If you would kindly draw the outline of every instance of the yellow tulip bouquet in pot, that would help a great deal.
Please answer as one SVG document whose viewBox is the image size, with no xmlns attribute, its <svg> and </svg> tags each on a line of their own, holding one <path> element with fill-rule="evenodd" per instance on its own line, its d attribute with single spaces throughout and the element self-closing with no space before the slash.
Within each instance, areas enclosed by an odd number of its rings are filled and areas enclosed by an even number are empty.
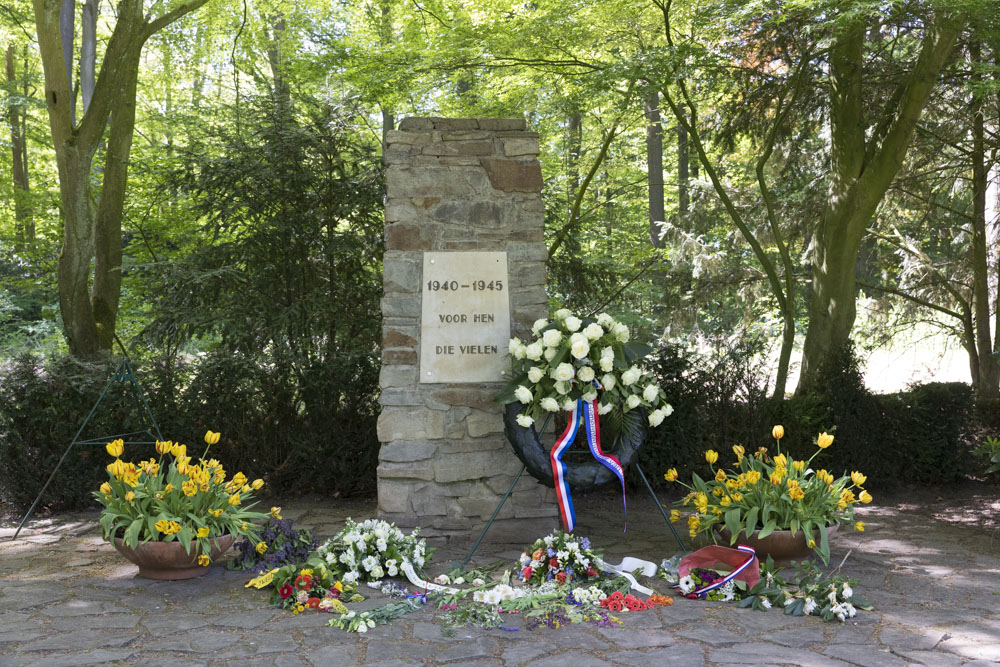
<svg viewBox="0 0 1000 667">
<path fill-rule="evenodd" d="M 261 547 L 255 521 L 266 519 L 268 514 L 252 511 L 254 493 L 264 485 L 262 479 L 251 482 L 240 471 L 228 479 L 222 464 L 215 459 L 206 459 L 209 450 L 219 439 L 220 433 L 208 431 L 205 436 L 206 448 L 196 463 L 188 454 L 186 445 L 165 441 L 155 442 L 158 457 L 133 463 L 123 461 L 124 444 L 119 438 L 105 447 L 114 460 L 107 467 L 109 478 L 93 496 L 104 507 L 100 519 L 102 534 L 124 556 L 139 566 L 141 576 L 158 579 L 185 579 L 205 574 L 210 564 L 225 553 L 236 537 L 244 536 Z"/>
<path fill-rule="evenodd" d="M 728 540 L 731 546 L 739 543 L 753 546 L 761 558 L 770 553 L 778 561 L 804 557 L 813 551 L 827 564 L 829 560 L 829 535 L 840 524 L 854 524 L 855 530 L 864 531 L 864 522 L 854 522 L 854 508 L 857 503 L 870 503 L 873 497 L 863 487 L 867 477 L 858 471 L 836 478 L 825 469 L 815 470 L 810 465 L 819 453 L 832 445 L 834 436 L 821 432 L 816 440 L 817 451 L 807 460 L 791 460 L 781 453 L 780 442 L 785 430 L 776 425 L 772 432 L 777 444 L 773 457 L 764 446 L 748 455 L 742 446 L 733 446 L 735 461 L 731 469 L 716 465 L 720 454 L 710 449 L 704 454 L 715 476 L 705 480 L 693 473 L 691 485 L 679 482 L 676 469 L 669 469 L 665 475 L 666 481 L 679 483 L 690 491 L 672 512 L 672 519 L 678 522 L 687 510 L 689 533 L 693 539 L 703 532 Z"/>
</svg>

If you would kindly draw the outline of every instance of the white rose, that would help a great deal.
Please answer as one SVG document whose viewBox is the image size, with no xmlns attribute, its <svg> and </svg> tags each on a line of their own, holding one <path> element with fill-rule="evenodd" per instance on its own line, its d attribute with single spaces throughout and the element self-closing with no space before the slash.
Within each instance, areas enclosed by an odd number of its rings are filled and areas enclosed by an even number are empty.
<svg viewBox="0 0 1000 667">
<path fill-rule="evenodd" d="M 598 415 L 604 415 L 608 413 L 613 409 L 613 405 L 609 403 L 605 404 L 599 404 L 598 411 Z"/>
<path fill-rule="evenodd" d="M 446 585 L 451 583 L 450 578 L 445 574 L 441 574 L 436 577 L 434 581 L 440 585 Z"/>
<path fill-rule="evenodd" d="M 525 348 L 525 355 L 528 359 L 536 361 L 541 358 L 544 351 L 544 349 L 541 344 L 537 342 L 533 342 Z"/>
<path fill-rule="evenodd" d="M 661 409 L 663 412 L 665 417 L 670 416 L 673 412 L 674 410 L 671 404 L 664 404 Z"/>
<path fill-rule="evenodd" d="M 567 330 L 571 332 L 576 332 L 580 327 L 582 323 L 580 319 L 576 317 L 571 315 L 571 316 L 566 317 L 563 323 Z"/>
<path fill-rule="evenodd" d="M 534 421 L 532 417 L 522 414 L 518 414 L 516 420 L 519 425 L 526 428 L 532 425 Z"/>
<path fill-rule="evenodd" d="M 602 327 L 607 328 L 614 325 L 614 321 L 612 317 L 605 313 L 600 313 L 596 319 L 597 321 Z"/>
<path fill-rule="evenodd" d="M 518 337 L 510 340 L 509 345 L 509 352 L 517 359 L 523 359 L 525 356 L 525 347 Z"/>
<path fill-rule="evenodd" d="M 636 366 L 632 366 L 622 374 L 621 379 L 623 386 L 629 386 L 640 380 L 641 372 Z"/>
<path fill-rule="evenodd" d="M 464 577 L 458 576 L 460 577 L 455 578 L 452 583 L 456 585 L 461 585 L 465 583 L 465 581 Z"/>
<path fill-rule="evenodd" d="M 597 392 L 592 390 L 582 396 L 583 401 L 588 402 L 593 402 L 597 397 Z"/>
<path fill-rule="evenodd" d="M 372 577 L 376 579 L 381 579 L 385 576 L 385 572 L 380 566 L 376 566 L 372 571 Z"/>
<path fill-rule="evenodd" d="M 545 360 L 551 362 L 558 350 L 554 347 L 550 347 L 545 349 L 544 356 Z"/>
<path fill-rule="evenodd" d="M 590 347 L 589 342 L 585 336 L 581 334 L 574 334 L 571 340 L 571 346 L 570 350 L 573 357 L 577 359 L 583 359 L 589 353 Z"/>
<path fill-rule="evenodd" d="M 599 365 L 602 371 L 607 372 L 611 372 L 613 369 L 613 358 L 602 357 L 599 362 Z"/>
<path fill-rule="evenodd" d="M 550 412 L 555 412 L 559 410 L 559 403 L 555 398 L 549 397 L 543 398 L 540 404 L 543 410 Z"/>
<path fill-rule="evenodd" d="M 612 390 L 616 385 L 616 379 L 614 375 L 610 373 L 606 373 L 601 379 L 601 382 L 605 390 L 608 391 Z"/>
<path fill-rule="evenodd" d="M 557 381 L 555 384 L 555 389 L 560 395 L 564 395 L 569 393 L 571 389 L 571 384 L 568 382 Z"/>
<path fill-rule="evenodd" d="M 529 404 L 532 400 L 532 394 L 530 390 L 526 387 L 520 384 L 515 390 L 514 394 L 518 401 L 524 404 Z"/>
<path fill-rule="evenodd" d="M 572 411 L 576 407 L 577 403 L 574 399 L 566 399 L 562 405 L 563 410 L 568 412 Z"/>
<path fill-rule="evenodd" d="M 605 358 L 613 359 L 615 355 L 614 350 L 611 346 L 602 348 L 600 354 L 600 358 L 604 359 Z"/>
<path fill-rule="evenodd" d="M 542 318 L 535 321 L 532 327 L 532 331 L 533 335 L 537 336 L 541 330 L 548 324 L 548 319 Z"/>
<path fill-rule="evenodd" d="M 552 372 L 552 376 L 555 380 L 560 381 L 567 382 L 573 379 L 575 374 L 573 366 L 570 364 L 565 362 L 558 365 Z"/>
<path fill-rule="evenodd" d="M 663 412 L 660 410 L 655 410 L 649 414 L 648 419 L 650 427 L 655 427 L 662 423 L 664 416 Z"/>
<path fill-rule="evenodd" d="M 643 391 L 643 397 L 646 402 L 651 403 L 658 397 L 659 391 L 659 386 L 651 384 L 645 387 Z"/>
<path fill-rule="evenodd" d="M 596 323 L 592 323 L 583 329 L 583 334 L 591 341 L 599 339 L 604 333 L 604 331 L 601 326 Z"/>
<path fill-rule="evenodd" d="M 529 369 L 528 374 L 528 378 L 530 382 L 534 383 L 538 383 L 544 376 L 544 372 L 540 367 L 534 366 Z"/>
<path fill-rule="evenodd" d="M 542 337 L 542 341 L 546 347 L 553 348 L 557 346 L 562 341 L 562 332 L 556 329 L 550 329 L 545 331 Z"/>
<path fill-rule="evenodd" d="M 565 308 L 557 310 L 554 314 L 555 319 L 560 320 L 560 321 L 565 319 L 571 315 L 571 311 Z"/>
<path fill-rule="evenodd" d="M 619 323 L 615 323 L 612 328 L 612 331 L 617 340 L 623 343 L 629 341 L 629 329 L 623 324 Z"/>
<path fill-rule="evenodd" d="M 631 395 L 627 397 L 626 403 L 629 409 L 633 409 L 639 406 L 641 402 L 640 398 L 636 395 Z"/>
<path fill-rule="evenodd" d="M 578 370 L 576 374 L 578 379 L 583 382 L 588 383 L 594 379 L 595 375 L 593 368 L 589 366 L 583 366 Z"/>
</svg>

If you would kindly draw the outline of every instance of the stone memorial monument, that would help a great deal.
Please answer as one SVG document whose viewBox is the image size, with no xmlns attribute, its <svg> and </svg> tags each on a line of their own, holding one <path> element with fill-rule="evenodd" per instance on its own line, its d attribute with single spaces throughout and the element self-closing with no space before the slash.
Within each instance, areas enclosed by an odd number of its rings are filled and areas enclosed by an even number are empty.
<svg viewBox="0 0 1000 667">
<path fill-rule="evenodd" d="M 547 315 L 546 278 L 538 135 L 527 131 L 523 119 L 406 118 L 387 137 L 382 369 L 380 378 L 382 411 L 379 420 L 378 500 L 380 516 L 403 527 L 421 526 L 426 536 L 466 538 L 483 527 L 522 466 L 503 437 L 502 407 L 491 400 L 509 378 L 507 347 L 510 336 L 529 337 L 533 321 Z M 487 538 L 522 540 L 557 527 L 558 515 L 554 492 L 523 474 Z"/>
</svg>

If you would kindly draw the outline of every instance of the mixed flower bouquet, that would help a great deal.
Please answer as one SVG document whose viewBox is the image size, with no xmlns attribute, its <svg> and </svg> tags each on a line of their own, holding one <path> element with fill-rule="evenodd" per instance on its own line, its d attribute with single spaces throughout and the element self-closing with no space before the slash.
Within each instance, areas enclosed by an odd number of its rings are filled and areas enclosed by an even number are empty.
<svg viewBox="0 0 1000 667">
<path fill-rule="evenodd" d="M 249 540 L 242 540 L 234 545 L 236 556 L 229 566 L 231 570 L 251 570 L 257 574 L 287 565 L 306 561 L 318 543 L 309 530 L 295 528 L 295 519 L 281 519 L 280 508 L 275 507 L 267 523 L 259 532 L 260 543 L 264 545 L 263 552 Z"/>
<path fill-rule="evenodd" d="M 407 536 L 393 524 L 380 520 L 370 519 L 358 524 L 348 517 L 344 529 L 318 547 L 317 554 L 344 583 L 354 583 L 359 580 L 370 581 L 380 580 L 386 576 L 398 576 L 404 563 L 410 563 L 417 569 L 422 568 L 429 557 L 425 539 L 418 539 L 418 528 Z"/>
<path fill-rule="evenodd" d="M 869 601 L 856 594 L 858 580 L 838 573 L 825 574 L 812 563 L 805 562 L 797 564 L 795 573 L 790 582 L 781 576 L 781 570 L 774 570 L 773 562 L 768 559 L 762 579 L 744 596 L 737 595 L 739 607 L 755 609 L 765 611 L 773 607 L 782 608 L 787 615 L 816 615 L 829 622 L 836 620 L 842 622 L 854 617 L 858 610 L 871 610 L 875 606 Z"/>
<path fill-rule="evenodd" d="M 714 468 L 720 454 L 710 449 L 704 454 L 715 475 L 706 480 L 693 473 L 691 485 L 681 483 L 691 491 L 680 503 L 681 507 L 694 506 L 687 523 L 691 537 L 723 527 L 729 531 L 731 544 L 736 544 L 741 533 L 750 536 L 759 529 L 758 538 L 764 538 L 776 530 L 789 530 L 794 534 L 801 530 L 807 543 L 826 563 L 829 559 L 827 528 L 836 524 L 853 522 L 855 504 L 872 502 L 872 495 L 862 487 L 867 477 L 858 470 L 837 479 L 825 469 L 814 470 L 809 466 L 818 453 L 833 445 L 834 436 L 821 432 L 816 440 L 817 450 L 808 460 L 790 460 L 780 451 L 780 441 L 785 431 L 779 424 L 771 431 L 777 443 L 777 454 L 772 457 L 763 446 L 749 456 L 741 445 L 732 447 L 736 458 L 734 469 Z M 664 477 L 669 483 L 678 481 L 677 469 L 669 469 Z M 675 522 L 681 518 L 681 510 L 674 509 L 671 517 Z M 864 531 L 864 523 L 859 521 L 854 524 L 855 530 Z"/>
<path fill-rule="evenodd" d="M 518 402 L 524 406 L 516 421 L 522 426 L 530 427 L 541 414 L 572 410 L 581 397 L 585 402 L 598 401 L 598 413 L 603 415 L 613 411 L 624 413 L 640 408 L 647 408 L 649 424 L 657 427 L 673 408 L 665 402 L 665 395 L 652 375 L 640 369 L 636 362 L 653 350 L 649 346 L 630 341 L 628 327 L 602 312 L 594 319 L 577 317 L 566 308 L 554 312 L 553 320 L 538 319 L 531 330 L 536 340 L 526 344 L 516 337 L 510 340 L 509 349 L 512 360 L 513 379 L 495 400 L 503 404 Z"/>
<path fill-rule="evenodd" d="M 270 601 L 272 605 L 292 610 L 295 615 L 310 609 L 335 613 L 347 613 L 344 602 L 363 601 L 363 597 L 356 593 L 356 587 L 352 584 L 336 580 L 333 574 L 322 559 L 314 557 L 303 563 L 287 565 L 273 571 L 271 580 L 272 590 Z"/>
<path fill-rule="evenodd" d="M 557 531 L 538 540 L 522 553 L 520 560 L 520 580 L 526 583 L 538 585 L 548 581 L 553 581 L 560 585 L 570 582 L 584 580 L 601 576 L 597 566 L 600 554 L 594 551 L 588 538 L 580 538 L 562 531 Z"/>
<path fill-rule="evenodd" d="M 251 482 L 240 472 L 228 479 L 222 464 L 214 458 L 206 460 L 209 448 L 219 440 L 220 433 L 208 431 L 205 436 L 206 448 L 196 464 L 187 453 L 187 445 L 164 441 L 155 442 L 158 457 L 134 463 L 123 461 L 124 445 L 121 439 L 108 443 L 105 449 L 115 460 L 107 466 L 109 478 L 93 496 L 104 507 L 100 519 L 103 539 L 110 541 L 119 536 L 127 546 L 134 548 L 142 541 L 179 541 L 188 553 L 197 553 L 199 565 L 209 566 L 212 541 L 224 535 L 243 536 L 250 540 L 261 554 L 267 545 L 259 541 L 257 528 L 253 522 L 266 518 L 267 514 L 251 511 L 253 494 L 265 484 L 259 479 Z"/>
</svg>

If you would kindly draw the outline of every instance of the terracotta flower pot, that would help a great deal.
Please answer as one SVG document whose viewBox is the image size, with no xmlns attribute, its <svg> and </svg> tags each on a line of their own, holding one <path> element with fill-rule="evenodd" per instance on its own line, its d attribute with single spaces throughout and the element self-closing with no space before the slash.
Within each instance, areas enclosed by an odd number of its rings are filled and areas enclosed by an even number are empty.
<svg viewBox="0 0 1000 667">
<path fill-rule="evenodd" d="M 192 542 L 192 551 L 189 555 L 178 541 L 158 542 L 153 541 L 138 544 L 134 549 L 125 545 L 122 539 L 115 537 L 113 544 L 117 551 L 134 564 L 139 565 L 139 576 L 159 580 L 179 580 L 199 577 L 207 573 L 211 568 L 197 564 L 197 557 Z M 234 541 L 233 535 L 224 535 L 210 541 L 212 547 L 209 556 L 214 563 L 229 550 Z"/>
<path fill-rule="evenodd" d="M 801 529 L 793 535 L 790 530 L 776 530 L 762 539 L 757 537 L 760 531 L 758 530 L 748 537 L 742 533 L 735 544 L 743 544 L 754 548 L 759 560 L 764 561 L 769 554 L 777 565 L 789 565 L 791 561 L 801 561 L 816 553 L 809 546 Z M 731 534 L 725 527 L 718 529 L 721 544 L 729 547 Z M 836 532 L 838 525 L 826 527 L 828 538 Z"/>
</svg>

